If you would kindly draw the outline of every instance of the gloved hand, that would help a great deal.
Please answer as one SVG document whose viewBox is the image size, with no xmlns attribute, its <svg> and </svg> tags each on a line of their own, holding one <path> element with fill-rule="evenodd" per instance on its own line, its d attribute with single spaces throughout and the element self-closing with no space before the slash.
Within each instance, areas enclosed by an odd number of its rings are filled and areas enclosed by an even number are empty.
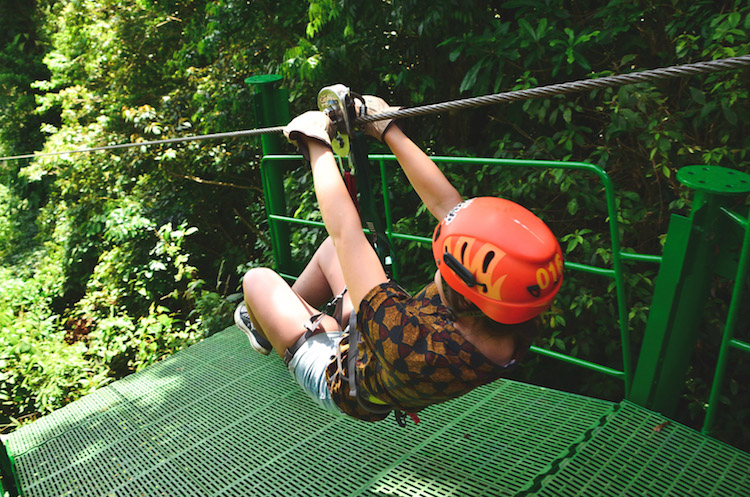
<svg viewBox="0 0 750 497">
<path fill-rule="evenodd" d="M 331 120 L 325 113 L 318 111 L 308 111 L 294 118 L 288 125 L 284 127 L 283 132 L 286 138 L 297 147 L 306 160 L 310 160 L 308 147 L 305 142 L 310 139 L 318 140 L 331 148 L 331 140 L 335 134 L 335 128 Z"/>
<path fill-rule="evenodd" d="M 369 95 L 363 95 L 364 107 L 359 99 L 355 99 L 355 110 L 357 117 L 370 116 L 385 112 L 395 111 L 403 107 L 394 107 L 390 106 L 380 97 Z M 369 122 L 364 125 L 364 129 L 365 133 L 376 138 L 382 142 L 384 134 L 394 121 L 392 118 L 384 120 Z"/>
</svg>

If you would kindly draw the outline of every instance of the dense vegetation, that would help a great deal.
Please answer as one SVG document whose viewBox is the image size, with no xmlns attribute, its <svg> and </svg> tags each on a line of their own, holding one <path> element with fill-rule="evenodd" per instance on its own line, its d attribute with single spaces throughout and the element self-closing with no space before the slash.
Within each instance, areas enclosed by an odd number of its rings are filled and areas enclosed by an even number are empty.
<svg viewBox="0 0 750 497">
<path fill-rule="evenodd" d="M 359 93 L 376 93 L 397 104 L 414 105 L 571 80 L 745 54 L 750 51 L 750 6 L 742 0 L 529 0 L 485 1 L 430 0 L 269 2 L 265 0 L 0 0 L 0 155 L 68 149 L 256 127 L 246 76 L 281 73 L 293 113 L 313 108 L 318 89 L 341 81 Z M 44 413 L 229 325 L 240 278 L 249 266 L 271 264 L 259 172 L 260 142 L 254 139 L 232 139 L 0 163 L 0 403 L 9 427 Z M 687 164 L 716 164 L 750 172 L 750 101 L 746 69 L 413 119 L 402 124 L 413 138 L 434 154 L 587 161 L 603 166 L 617 183 L 624 245 L 640 252 L 659 254 L 670 212 L 686 212 L 691 195 L 675 180 L 675 171 Z M 447 172 L 466 196 L 485 194 L 511 197 L 544 215 L 561 239 L 569 261 L 609 263 L 605 209 L 599 184 L 585 175 L 538 170 L 520 172 L 486 166 L 469 171 L 446 165 Z M 546 316 L 541 345 L 616 367 L 622 367 L 610 284 L 570 274 L 553 310 Z M 717 349 L 728 285 L 718 279 L 695 359 L 680 411 L 681 421 L 699 426 Z M 536 357 L 517 373 L 520 377 L 583 393 L 620 399 L 622 384 Z M 732 360 L 718 434 L 736 445 L 750 447 L 747 359 Z M 648 312 L 655 268 L 631 264 L 628 279 L 635 352 Z M 399 228 L 425 234 L 433 223 L 423 214 L 412 216 L 418 203 L 400 177 L 393 188 Z M 290 207 L 298 216 L 315 217 L 309 178 L 303 169 L 289 174 L 288 187 L 303 201 Z M 410 249 L 408 264 L 421 270 L 404 284 L 412 287 L 430 271 L 427 253 Z M 295 234 L 295 254 L 301 259 L 311 254 L 308 231 Z"/>
</svg>

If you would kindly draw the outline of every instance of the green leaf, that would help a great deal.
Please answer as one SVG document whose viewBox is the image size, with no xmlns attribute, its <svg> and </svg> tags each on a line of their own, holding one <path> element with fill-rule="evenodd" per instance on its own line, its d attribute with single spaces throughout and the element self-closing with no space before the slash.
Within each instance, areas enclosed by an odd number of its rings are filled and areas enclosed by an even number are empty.
<svg viewBox="0 0 750 497">
<path fill-rule="evenodd" d="M 459 91 L 461 93 L 470 89 L 474 86 L 478 75 L 484 64 L 484 59 L 482 59 L 473 66 L 466 74 L 460 86 Z"/>
<path fill-rule="evenodd" d="M 570 123 L 572 120 L 572 111 L 570 107 L 566 107 L 563 111 L 563 118 L 566 123 Z"/>
<path fill-rule="evenodd" d="M 736 125 L 738 121 L 737 114 L 727 105 L 722 105 L 722 112 L 724 116 L 728 123 L 732 125 Z"/>
<path fill-rule="evenodd" d="M 576 198 L 574 198 L 568 202 L 567 208 L 568 212 L 572 215 L 574 215 L 578 212 L 579 208 L 578 202 Z"/>
<path fill-rule="evenodd" d="M 737 27 L 741 20 L 741 14 L 738 12 L 734 12 L 730 13 L 727 20 L 732 29 L 733 28 Z"/>
<path fill-rule="evenodd" d="M 548 23 L 547 18 L 543 18 L 539 20 L 539 23 L 537 27 L 536 36 L 535 38 L 537 41 L 541 39 L 544 35 L 546 31 Z"/>
<path fill-rule="evenodd" d="M 690 91 L 691 97 L 694 101 L 701 105 L 704 105 L 706 101 L 704 92 L 694 87 L 690 87 Z"/>
<path fill-rule="evenodd" d="M 519 27 L 535 41 L 539 41 L 535 31 L 531 25 L 526 19 L 523 18 L 518 20 Z"/>
</svg>

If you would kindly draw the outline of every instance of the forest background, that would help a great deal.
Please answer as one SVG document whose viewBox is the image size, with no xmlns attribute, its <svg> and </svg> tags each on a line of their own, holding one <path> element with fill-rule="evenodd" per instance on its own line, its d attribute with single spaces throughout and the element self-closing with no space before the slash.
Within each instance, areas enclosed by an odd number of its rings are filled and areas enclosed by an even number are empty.
<svg viewBox="0 0 750 497">
<path fill-rule="evenodd" d="M 315 0 L 291 2 L 256 0 L 0 0 L 0 156 L 43 150 L 47 152 L 257 127 L 248 75 L 282 74 L 293 115 L 314 107 L 319 89 L 340 82 L 357 92 L 377 94 L 395 104 L 411 106 L 495 92 L 745 54 L 750 51 L 750 4 L 739 0 L 511 0 L 507 1 L 445 0 Z M 272 264 L 259 171 L 260 140 L 235 139 L 0 162 L 0 401 L 5 432 L 231 325 L 242 275 L 249 267 Z M 410 119 L 402 124 L 413 139 L 432 154 L 593 162 L 605 169 L 616 182 L 623 246 L 638 252 L 660 254 L 670 212 L 687 213 L 692 195 L 675 180 L 675 170 L 690 164 L 712 164 L 750 172 L 750 101 L 747 69 Z M 581 174 L 544 170 L 518 172 L 485 165 L 469 171 L 446 165 L 446 171 L 464 195 L 503 195 L 527 205 L 546 219 L 561 240 L 568 260 L 607 265 L 611 260 L 601 185 Z M 622 368 L 611 284 L 570 273 L 554 307 L 543 318 L 546 327 L 538 345 Z M 715 361 L 730 284 L 717 278 L 679 410 L 678 421 L 700 427 Z M 619 401 L 622 383 L 533 355 L 514 375 L 519 379 Z M 733 355 L 717 427 L 719 437 L 746 450 L 750 449 L 749 359 Z M 631 329 L 637 353 L 653 290 L 654 266 L 629 263 L 627 278 Z M 429 234 L 433 225 L 401 177 L 397 176 L 391 191 L 399 230 Z M 288 171 L 286 182 L 295 216 L 317 219 L 309 174 L 302 168 Z M 430 273 L 430 253 L 407 244 L 407 264 L 417 270 L 403 284 L 412 289 Z M 304 261 L 324 235 L 321 230 L 299 229 L 292 235 L 295 258 Z M 741 319 L 747 337 L 747 308 Z M 373 141 L 370 152 L 385 151 Z"/>
</svg>

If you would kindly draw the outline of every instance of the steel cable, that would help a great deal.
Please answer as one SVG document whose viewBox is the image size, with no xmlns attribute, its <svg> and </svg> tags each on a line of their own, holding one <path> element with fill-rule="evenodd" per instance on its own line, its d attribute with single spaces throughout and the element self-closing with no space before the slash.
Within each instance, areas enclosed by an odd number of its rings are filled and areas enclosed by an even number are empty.
<svg viewBox="0 0 750 497">
<path fill-rule="evenodd" d="M 750 55 L 743 56 L 649 70 L 639 72 L 557 84 L 540 87 L 469 98 L 381 113 L 373 116 L 367 116 L 356 119 L 355 124 L 362 124 L 381 120 L 422 116 L 424 115 L 501 103 L 506 103 L 529 99 L 550 97 L 564 94 L 652 81 L 657 80 L 724 70 L 735 69 L 750 65 Z"/>
<path fill-rule="evenodd" d="M 600 89 L 726 70 L 734 70 L 750 65 L 750 55 L 734 57 L 648 70 L 632 73 L 549 85 L 530 89 L 518 90 L 433 104 L 381 113 L 376 115 L 357 118 L 353 124 L 358 125 L 381 120 L 414 117 L 502 103 L 506 103 L 539 98 L 544 98 L 578 92 Z M 212 139 L 256 136 L 283 132 L 284 126 L 272 127 L 148 141 L 109 145 L 75 150 L 0 157 L 1 160 L 25 159 L 137 147 Z"/>
<path fill-rule="evenodd" d="M 29 154 L 4 157 L 0 157 L 0 160 L 25 159 L 81 153 L 128 148 L 193 141 L 244 136 L 257 136 L 265 134 L 279 133 L 283 131 L 283 126 L 276 127 L 234 131 L 203 135 L 198 135 L 157 140 L 127 143 L 110 145 L 88 148 L 66 151 Z"/>
</svg>

